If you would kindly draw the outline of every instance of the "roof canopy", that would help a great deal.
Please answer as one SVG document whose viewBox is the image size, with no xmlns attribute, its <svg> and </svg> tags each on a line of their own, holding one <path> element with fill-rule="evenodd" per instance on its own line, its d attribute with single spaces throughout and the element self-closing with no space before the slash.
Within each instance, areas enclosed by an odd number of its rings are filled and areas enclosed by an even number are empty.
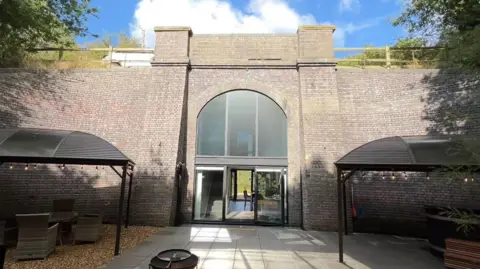
<svg viewBox="0 0 480 269">
<path fill-rule="evenodd" d="M 339 168 L 345 170 L 357 169 L 372 170 L 392 169 L 403 170 L 431 170 L 439 167 L 458 166 L 475 166 L 480 168 L 480 159 L 479 152 L 474 152 L 480 150 L 480 137 L 454 135 L 452 136 L 399 136 L 383 138 L 365 144 L 351 151 L 334 164 Z"/>
<path fill-rule="evenodd" d="M 133 165 L 135 163 L 114 146 L 108 142 L 94 135 L 84 132 L 63 130 L 45 129 L 19 128 L 11 129 L 0 129 L 0 163 L 9 162 L 36 163 L 75 164 L 118 165 Z"/>
</svg>

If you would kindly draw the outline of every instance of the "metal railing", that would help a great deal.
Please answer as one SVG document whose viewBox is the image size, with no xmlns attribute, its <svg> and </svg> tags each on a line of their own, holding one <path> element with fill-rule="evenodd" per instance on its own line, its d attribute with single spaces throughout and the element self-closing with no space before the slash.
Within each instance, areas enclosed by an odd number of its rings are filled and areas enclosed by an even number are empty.
<svg viewBox="0 0 480 269">
<path fill-rule="evenodd" d="M 415 47 L 399 48 L 386 46 L 384 47 L 343 48 L 334 48 L 335 58 L 339 66 L 347 66 L 363 68 L 373 66 L 387 68 L 396 67 L 417 68 L 437 66 L 448 59 L 448 54 L 446 49 L 441 47 Z M 80 62 L 101 63 L 100 67 L 112 67 L 112 64 L 120 62 L 112 57 L 114 52 L 154 53 L 154 49 L 138 48 L 116 48 L 111 46 L 103 48 L 38 48 L 27 50 L 37 56 L 34 60 L 50 62 Z M 340 58 L 338 54 L 349 54 Z M 126 55 L 123 61 L 128 62 Z"/>
<path fill-rule="evenodd" d="M 396 66 L 401 67 L 406 67 L 417 68 L 437 66 L 448 61 L 448 56 L 447 49 L 443 47 L 404 47 L 400 48 L 396 47 L 384 46 L 386 47 L 374 47 L 352 48 L 334 48 L 335 53 L 357 52 L 359 54 L 347 56 L 346 58 L 335 58 L 340 66 L 357 66 L 361 67 L 374 66 L 378 66 L 388 68 Z"/>
</svg>

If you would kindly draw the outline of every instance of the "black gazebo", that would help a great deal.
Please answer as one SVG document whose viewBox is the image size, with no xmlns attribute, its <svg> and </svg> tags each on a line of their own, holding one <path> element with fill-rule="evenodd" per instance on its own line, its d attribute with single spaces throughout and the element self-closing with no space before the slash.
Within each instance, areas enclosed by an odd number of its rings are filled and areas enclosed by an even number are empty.
<svg viewBox="0 0 480 269">
<path fill-rule="evenodd" d="M 480 171 L 480 157 L 473 151 L 480 149 L 480 138 L 475 136 L 447 135 L 440 136 L 401 136 L 389 137 L 376 140 L 363 145 L 353 150 L 337 161 L 335 162 L 337 178 L 338 202 L 338 228 L 339 250 L 339 262 L 343 262 L 343 233 L 347 234 L 347 227 L 346 190 L 345 183 L 355 172 L 382 171 L 396 172 L 400 171 L 409 172 L 427 172 L 439 171 L 439 169 L 451 169 L 475 172 Z"/>
<path fill-rule="evenodd" d="M 24 163 L 28 169 L 28 165 L 43 164 L 60 164 L 110 166 L 121 178 L 120 201 L 118 211 L 116 238 L 114 255 L 118 255 L 120 248 L 121 225 L 122 225 L 126 178 L 130 177 L 128 193 L 125 227 L 128 227 L 133 170 L 135 163 L 114 146 L 103 139 L 88 133 L 76 131 L 48 129 L 18 128 L 0 129 L 0 165 L 7 163 Z M 120 173 L 115 166 L 123 168 Z"/>
</svg>

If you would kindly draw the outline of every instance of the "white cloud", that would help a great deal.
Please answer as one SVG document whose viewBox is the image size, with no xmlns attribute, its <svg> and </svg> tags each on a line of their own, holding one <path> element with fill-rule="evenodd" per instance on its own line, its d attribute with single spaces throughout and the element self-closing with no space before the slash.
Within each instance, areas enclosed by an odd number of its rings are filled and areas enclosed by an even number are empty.
<svg viewBox="0 0 480 269">
<path fill-rule="evenodd" d="M 358 11 L 360 7 L 360 1 L 358 0 L 340 0 L 339 7 L 340 12 L 349 11 Z"/>
<path fill-rule="evenodd" d="M 145 32 L 147 46 L 152 47 L 154 42 L 154 37 L 153 26 L 190 26 L 195 34 L 214 33 L 295 33 L 299 25 L 304 24 L 318 24 L 313 15 L 309 14 L 301 14 L 296 11 L 284 0 L 248 0 L 245 10 L 241 10 L 234 7 L 227 1 L 223 0 L 140 0 L 137 6 L 131 27 L 132 36 L 142 39 L 142 28 Z"/>
<path fill-rule="evenodd" d="M 334 46 L 337 47 L 344 47 L 347 36 L 350 35 L 354 34 L 356 32 L 370 28 L 375 26 L 386 19 L 386 16 L 381 16 L 365 22 L 353 24 L 354 23 L 342 24 L 338 26 L 334 36 Z M 332 24 L 328 22 L 324 24 Z"/>
</svg>

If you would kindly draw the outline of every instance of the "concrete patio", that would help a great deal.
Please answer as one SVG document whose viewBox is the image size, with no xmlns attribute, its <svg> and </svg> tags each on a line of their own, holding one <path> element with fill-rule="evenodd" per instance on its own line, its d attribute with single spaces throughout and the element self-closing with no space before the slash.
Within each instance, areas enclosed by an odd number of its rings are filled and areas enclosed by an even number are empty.
<svg viewBox="0 0 480 269">
<path fill-rule="evenodd" d="M 197 268 L 212 269 L 257 269 L 283 268 L 306 269 L 337 269 L 344 268 L 407 269 L 420 268 L 425 269 L 444 268 L 442 260 L 434 256 L 429 252 L 425 241 L 416 239 L 382 235 L 362 234 L 357 234 L 345 237 L 345 264 L 337 263 L 338 258 L 336 233 L 330 232 L 305 231 L 298 229 L 263 227 L 220 226 L 197 226 L 170 227 L 164 229 L 159 233 L 154 235 L 133 249 L 127 251 L 102 268 L 111 269 L 147 269 L 151 258 L 163 250 L 175 248 L 184 248 L 199 256 L 200 262 Z"/>
</svg>

